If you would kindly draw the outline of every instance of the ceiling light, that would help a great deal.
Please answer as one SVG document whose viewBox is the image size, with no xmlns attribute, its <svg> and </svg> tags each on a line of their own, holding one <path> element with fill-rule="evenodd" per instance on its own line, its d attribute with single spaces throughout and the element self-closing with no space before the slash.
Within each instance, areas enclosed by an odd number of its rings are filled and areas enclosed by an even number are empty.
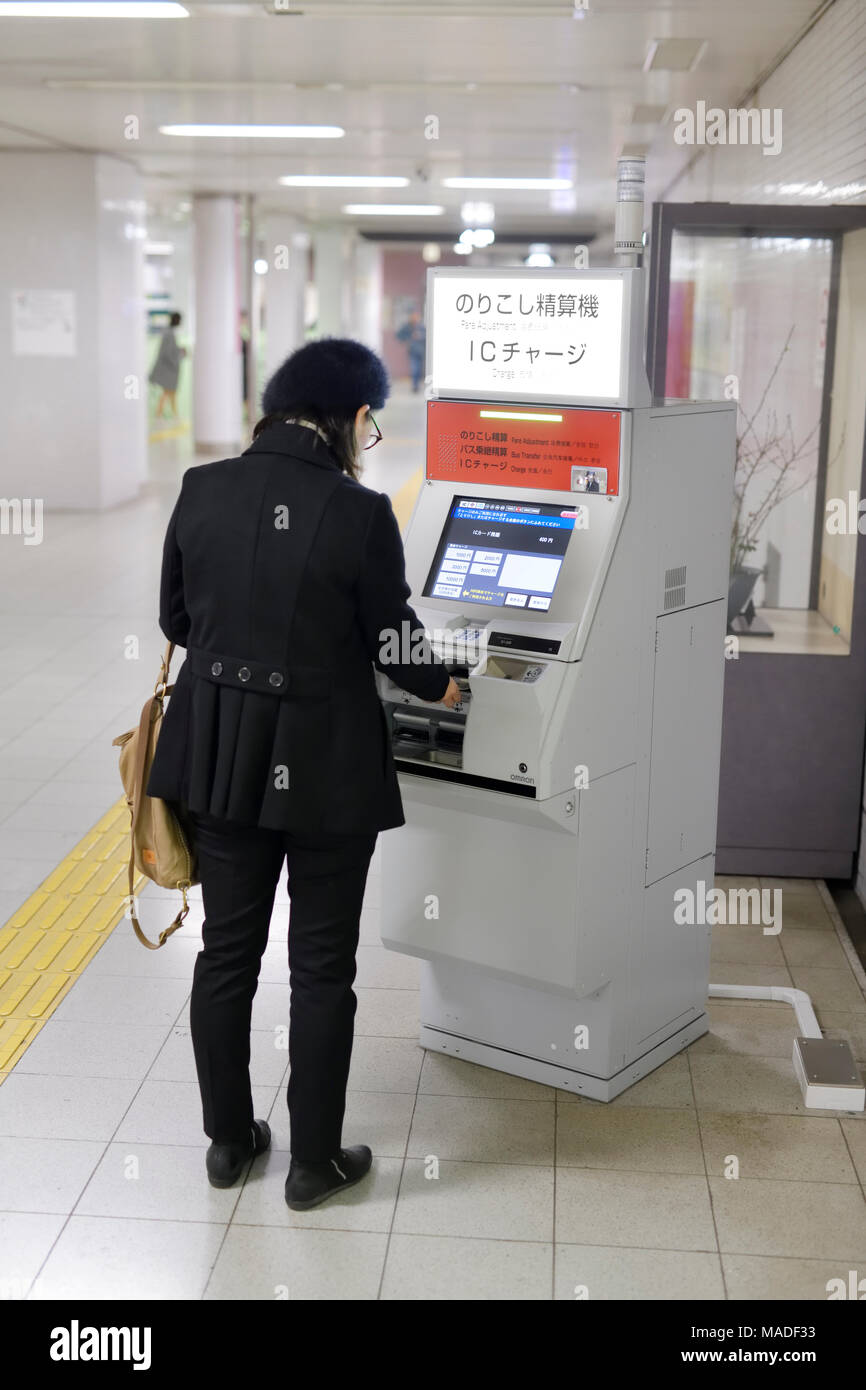
<svg viewBox="0 0 866 1390">
<path fill-rule="evenodd" d="M 298 187 L 407 187 L 410 181 L 407 177 L 374 175 L 322 175 L 301 174 L 281 177 L 279 181 L 281 185 Z"/>
<path fill-rule="evenodd" d="M 465 226 L 492 225 L 495 219 L 495 213 L 494 204 L 487 202 L 464 202 L 460 209 L 461 220 Z"/>
<path fill-rule="evenodd" d="M 253 264 L 254 273 L 258 275 L 263 275 L 267 273 L 269 268 L 267 260 L 263 258 L 256 258 Z"/>
<path fill-rule="evenodd" d="M 342 209 L 344 213 L 355 215 L 409 215 L 420 216 L 439 215 L 444 212 L 444 207 L 440 205 L 384 204 L 346 204 Z"/>
<path fill-rule="evenodd" d="M 451 188 L 496 189 L 535 189 L 539 190 L 566 189 L 573 187 L 570 179 L 543 178 L 455 177 L 442 179 L 443 186 Z"/>
<path fill-rule="evenodd" d="M 282 138 L 340 138 L 346 133 L 340 126 L 290 125 L 177 124 L 160 126 L 159 132 L 167 135 L 193 137 Z"/>
<path fill-rule="evenodd" d="M 144 247 L 144 253 L 148 256 L 167 256 L 173 254 L 174 248 L 173 243 L 169 242 L 146 241 Z"/>
<path fill-rule="evenodd" d="M 171 0 L 52 0 L 21 0 L 17 3 L 9 3 L 5 0 L 0 0 L 0 17 L 47 18 L 175 18 L 188 17 L 189 13 L 182 5 Z"/>
<path fill-rule="evenodd" d="M 692 71 L 700 61 L 708 45 L 708 40 L 689 38 L 666 38 L 653 40 L 650 45 L 643 67 L 644 73 L 651 70 L 682 71 Z"/>
<path fill-rule="evenodd" d="M 453 245 L 453 251 L 459 255 L 469 255 L 473 249 L 469 243 L 458 242 Z"/>
<path fill-rule="evenodd" d="M 483 248 L 492 244 L 496 236 L 491 228 L 466 228 L 460 235 L 460 243 L 476 248 Z"/>
</svg>

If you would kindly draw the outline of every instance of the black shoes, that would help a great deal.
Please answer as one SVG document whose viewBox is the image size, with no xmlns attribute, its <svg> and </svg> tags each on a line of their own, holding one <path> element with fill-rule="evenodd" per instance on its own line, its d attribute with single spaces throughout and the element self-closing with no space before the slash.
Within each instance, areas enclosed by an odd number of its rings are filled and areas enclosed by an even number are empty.
<svg viewBox="0 0 866 1390">
<path fill-rule="evenodd" d="M 285 1186 L 285 1199 L 290 1209 L 302 1211 L 316 1207 L 335 1194 L 358 1183 L 371 1170 L 372 1154 L 369 1147 L 361 1145 L 340 1150 L 338 1157 L 324 1163 L 306 1164 L 292 1158 Z M 262 1153 L 271 1145 L 270 1126 L 264 1120 L 254 1120 L 247 1143 L 211 1143 L 206 1156 L 207 1179 L 214 1188 L 227 1188 L 233 1186 L 252 1158 Z"/>
<path fill-rule="evenodd" d="M 206 1156 L 206 1164 L 208 1179 L 211 1185 L 218 1188 L 231 1187 L 239 1178 L 250 1159 L 264 1152 L 269 1147 L 271 1140 L 271 1131 L 266 1121 L 254 1120 L 248 1140 L 244 1143 L 211 1143 Z"/>
<path fill-rule="evenodd" d="M 338 1157 L 324 1163 L 306 1164 L 292 1158 L 285 1186 L 285 1200 L 291 1209 L 301 1211 L 317 1206 L 333 1195 L 356 1184 L 369 1172 L 372 1162 L 372 1154 L 369 1147 L 361 1145 L 341 1150 Z"/>
</svg>

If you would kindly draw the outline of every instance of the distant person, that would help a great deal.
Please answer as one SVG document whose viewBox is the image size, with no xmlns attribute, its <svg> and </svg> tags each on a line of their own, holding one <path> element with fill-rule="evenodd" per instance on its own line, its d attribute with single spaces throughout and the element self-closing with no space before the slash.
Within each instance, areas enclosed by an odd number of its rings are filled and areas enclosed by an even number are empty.
<svg viewBox="0 0 866 1390">
<path fill-rule="evenodd" d="M 397 338 L 405 343 L 408 351 L 413 394 L 418 392 L 423 373 L 426 348 L 426 331 L 417 310 L 412 310 L 406 323 L 396 334 Z"/>
<path fill-rule="evenodd" d="M 176 397 L 181 359 L 186 356 L 186 350 L 178 345 L 174 331 L 182 322 L 181 313 L 174 311 L 170 317 L 169 325 L 163 332 L 157 356 L 148 380 L 162 389 L 154 418 L 163 419 L 163 407 L 167 399 L 170 403 L 173 417 L 178 418 Z"/>
</svg>

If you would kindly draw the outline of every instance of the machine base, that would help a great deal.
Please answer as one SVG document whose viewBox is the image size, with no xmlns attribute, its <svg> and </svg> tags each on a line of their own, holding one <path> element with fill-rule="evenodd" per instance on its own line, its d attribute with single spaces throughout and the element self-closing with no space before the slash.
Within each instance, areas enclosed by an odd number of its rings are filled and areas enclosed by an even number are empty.
<svg viewBox="0 0 866 1390">
<path fill-rule="evenodd" d="M 418 1041 L 422 1047 L 484 1066 L 601 1101 L 610 1101 L 709 1031 L 709 1022 L 707 1013 L 703 1012 L 678 1031 L 641 1056 L 610 1078 L 606 1079 L 451 1034 L 422 1023 Z"/>
</svg>

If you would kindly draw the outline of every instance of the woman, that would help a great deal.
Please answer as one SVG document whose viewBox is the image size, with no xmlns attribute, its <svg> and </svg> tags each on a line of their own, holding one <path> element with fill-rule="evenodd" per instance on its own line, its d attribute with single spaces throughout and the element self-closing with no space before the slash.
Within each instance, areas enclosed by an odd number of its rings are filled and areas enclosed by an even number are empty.
<svg viewBox="0 0 866 1390">
<path fill-rule="evenodd" d="M 180 325 L 182 318 L 180 312 L 173 312 L 170 317 L 169 325 L 163 333 L 155 362 L 148 380 L 162 389 L 154 418 L 163 418 L 163 406 L 166 399 L 170 402 L 173 415 L 177 419 L 176 393 L 178 384 L 180 361 L 186 354 L 186 350 L 177 344 L 174 329 Z"/>
<path fill-rule="evenodd" d="M 204 898 L 203 950 L 196 958 L 190 1014 L 212 1185 L 229 1187 L 270 1141 L 269 1126 L 253 1117 L 249 1075 L 251 1008 L 283 860 L 289 861 L 291 994 L 288 1097 L 292 1153 L 285 1198 L 292 1209 L 306 1210 L 361 1179 L 372 1165 L 369 1147 L 340 1148 L 353 1035 L 355 958 L 366 878 L 378 831 L 404 824 L 401 798 L 372 663 L 420 699 L 456 704 L 461 692 L 424 639 L 420 664 L 384 665 L 379 655 L 389 629 L 414 636 L 422 626 L 409 604 L 400 533 L 388 498 L 358 482 L 359 452 L 381 438 L 371 414 L 388 396 L 387 372 L 377 355 L 353 340 L 328 338 L 306 344 L 285 361 L 268 383 L 252 444 L 241 456 L 187 470 L 164 543 L 159 626 L 187 652 L 168 705 L 147 791 L 178 804 L 194 835 Z"/>
</svg>

